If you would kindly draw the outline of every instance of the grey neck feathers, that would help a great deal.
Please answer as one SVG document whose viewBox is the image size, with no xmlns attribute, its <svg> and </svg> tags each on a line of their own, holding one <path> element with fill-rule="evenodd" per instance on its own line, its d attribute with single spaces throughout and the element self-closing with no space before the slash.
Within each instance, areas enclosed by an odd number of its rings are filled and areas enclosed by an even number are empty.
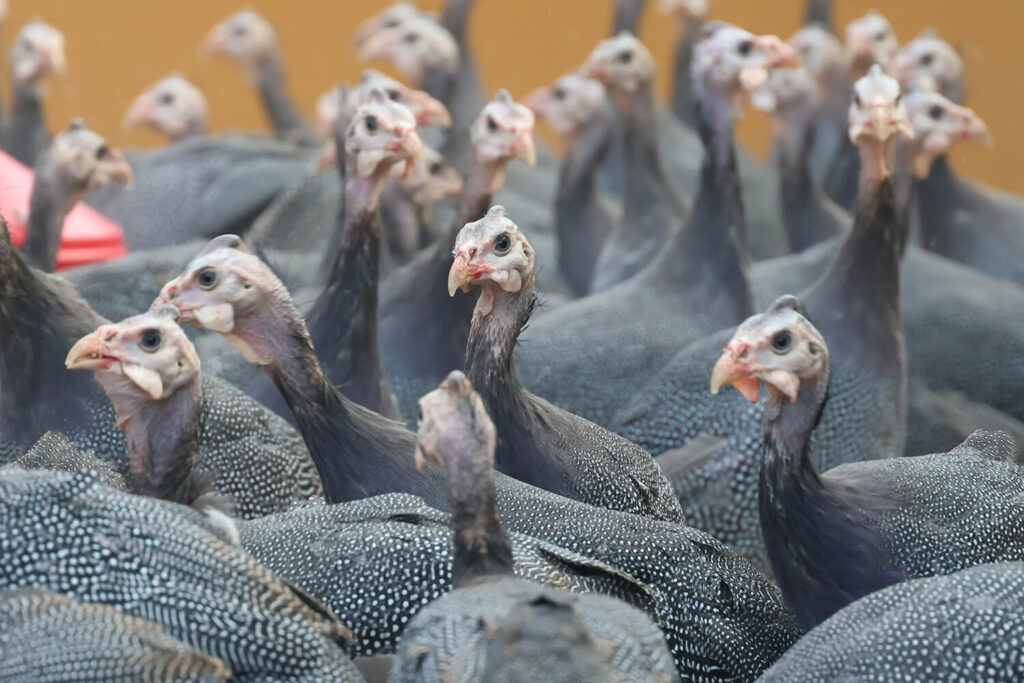
<svg viewBox="0 0 1024 683">
<path fill-rule="evenodd" d="M 611 34 L 614 37 L 623 31 L 628 31 L 634 35 L 638 35 L 639 22 L 647 0 L 614 0 L 615 4 L 614 9 L 613 24 Z"/>
<path fill-rule="evenodd" d="M 296 109 L 288 92 L 280 56 L 276 49 L 262 56 L 256 68 L 258 88 L 265 111 L 275 132 L 283 135 L 304 129 L 306 125 L 303 119 Z"/>
<path fill-rule="evenodd" d="M 697 121 L 695 109 L 696 103 L 693 93 L 693 84 L 691 78 L 691 71 L 693 50 L 700 37 L 704 23 L 704 18 L 688 15 L 684 18 L 684 25 L 676 45 L 672 99 L 672 110 L 676 117 L 681 121 L 692 127 L 696 126 Z"/>
<path fill-rule="evenodd" d="M 625 160 L 625 179 L 623 216 L 644 216 L 654 205 L 677 204 L 662 166 L 656 135 L 656 106 L 651 83 L 644 83 L 632 94 L 619 94 L 619 98 L 628 98 L 624 106 L 619 106 L 622 119 Z M 651 221 L 637 221 L 628 227 L 631 235 L 630 239 L 640 242 L 656 238 L 663 239 L 664 226 Z M 656 235 L 638 234 L 645 227 L 660 230 Z"/>
<path fill-rule="evenodd" d="M 513 563 L 510 540 L 500 523 L 495 494 L 493 464 L 486 455 L 487 445 L 474 438 L 471 443 L 459 444 L 476 452 L 446 454 L 446 463 L 454 549 L 453 572 L 453 585 L 457 588 L 469 585 L 487 577 L 513 574 Z"/>
<path fill-rule="evenodd" d="M 49 272 L 54 271 L 64 221 L 68 213 L 77 200 L 80 193 L 75 191 L 73 181 L 54 164 L 50 162 L 49 152 L 42 157 L 37 165 L 35 179 L 30 200 L 28 228 L 23 249 L 23 253 L 27 261 L 34 266 Z"/>
<path fill-rule="evenodd" d="M 133 397 L 125 399 L 117 389 L 130 380 L 120 376 L 110 377 L 97 372 L 97 378 L 107 391 L 118 415 L 119 424 L 127 439 L 130 470 L 134 492 L 186 505 L 190 505 L 206 492 L 209 482 L 195 471 L 202 429 L 202 413 L 203 395 L 199 377 L 167 398 L 158 401 L 140 399 Z"/>
<path fill-rule="evenodd" d="M 449 31 L 461 50 L 465 50 L 467 44 L 468 22 L 469 16 L 477 0 L 447 0 L 442 15 L 441 24 Z"/>
</svg>

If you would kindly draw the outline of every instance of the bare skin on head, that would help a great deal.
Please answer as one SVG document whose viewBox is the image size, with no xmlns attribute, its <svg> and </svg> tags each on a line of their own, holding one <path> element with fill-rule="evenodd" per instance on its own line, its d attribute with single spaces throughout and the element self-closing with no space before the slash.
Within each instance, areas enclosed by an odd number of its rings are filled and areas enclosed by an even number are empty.
<svg viewBox="0 0 1024 683">
<path fill-rule="evenodd" d="M 418 15 L 408 19 L 395 26 L 381 29 L 362 42 L 359 53 L 360 60 L 385 60 L 392 64 L 414 83 L 421 84 L 429 71 L 435 70 L 452 73 L 458 68 L 459 48 L 451 34 L 434 19 Z"/>
<path fill-rule="evenodd" d="M 875 64 L 888 65 L 897 51 L 899 44 L 893 28 L 887 19 L 876 11 L 870 11 L 864 16 L 849 23 L 846 28 L 846 47 L 852 57 L 851 77 L 856 79 L 865 75 L 870 67 Z"/>
<path fill-rule="evenodd" d="M 453 371 L 435 390 L 422 397 L 419 402 L 419 416 L 418 441 L 415 452 L 416 467 L 422 469 L 430 459 L 446 467 L 458 466 L 458 454 L 477 452 L 487 454 L 485 464 L 492 468 L 496 437 L 496 431 L 479 395 L 474 391 L 470 382 L 461 371 Z"/>
<path fill-rule="evenodd" d="M 497 290 L 512 293 L 520 292 L 526 283 L 532 283 L 535 255 L 533 249 L 514 223 L 506 215 L 504 207 L 494 205 L 483 219 L 466 225 L 459 233 L 453 250 L 454 260 L 448 276 L 448 291 L 453 297 L 458 289 L 468 292 L 471 283 L 480 286 L 482 291 L 473 316 L 487 317 L 494 309 Z"/>
<path fill-rule="evenodd" d="M 666 15 L 676 15 L 683 19 L 694 18 L 702 19 L 707 15 L 709 8 L 709 0 L 659 0 L 657 8 L 660 13 Z"/>
<path fill-rule="evenodd" d="M 562 137 L 570 140 L 575 137 L 581 127 L 590 122 L 595 114 L 604 108 L 606 99 L 604 89 L 600 82 L 575 71 L 561 77 L 552 84 L 536 89 L 523 99 L 523 104 L 531 109 L 536 116 L 544 120 Z"/>
<path fill-rule="evenodd" d="M 973 110 L 956 104 L 937 92 L 915 89 L 905 95 L 904 104 L 915 135 L 910 144 L 915 178 L 920 179 L 927 177 L 935 159 L 947 153 L 957 141 L 973 141 L 991 145 L 991 138 L 986 124 Z"/>
<path fill-rule="evenodd" d="M 913 40 L 905 45 L 896 53 L 889 66 L 889 72 L 904 88 L 912 86 L 936 91 L 958 104 L 963 101 L 964 65 L 962 58 L 950 44 L 940 38 L 936 30 L 930 29 L 924 31 Z"/>
<path fill-rule="evenodd" d="M 496 193 L 504 184 L 505 167 L 509 161 L 518 158 L 532 166 L 536 163 L 536 155 L 532 133 L 535 120 L 533 113 L 525 106 L 514 101 L 507 90 L 499 90 L 492 101 L 486 104 L 470 128 L 470 137 L 476 159 L 484 171 L 481 175 L 487 182 L 488 191 Z"/>
<path fill-rule="evenodd" d="M 214 26 L 207 35 L 202 44 L 202 50 L 208 54 L 222 56 L 238 63 L 252 80 L 257 80 L 257 74 L 265 59 L 277 57 L 278 41 L 274 28 L 266 19 L 252 10 L 244 9 L 234 14 Z"/>
<path fill-rule="evenodd" d="M 863 170 L 862 181 L 874 182 L 882 178 L 890 176 L 893 144 L 898 136 L 913 140 L 914 132 L 902 100 L 901 90 L 898 82 L 885 74 L 877 63 L 869 69 L 869 73 L 854 84 L 854 96 L 848 114 L 850 140 L 859 146 Z"/>
<path fill-rule="evenodd" d="M 357 29 L 352 39 L 352 46 L 359 49 L 373 36 L 384 30 L 395 28 L 407 20 L 419 17 L 430 17 L 437 18 L 436 14 L 424 12 L 411 3 L 399 2 L 387 7 L 377 14 L 363 21 Z"/>
<path fill-rule="evenodd" d="M 828 372 L 828 351 L 824 340 L 816 328 L 802 316 L 799 304 L 794 297 L 786 296 L 776 301 L 767 312 L 753 316 L 739 326 L 713 369 L 710 383 L 711 393 L 717 394 L 722 386 L 730 383 L 750 402 L 755 403 L 759 399 L 761 383 L 766 386 L 772 401 L 788 400 L 795 403 L 802 383 L 814 380 L 827 384 Z"/>
<path fill-rule="evenodd" d="M 140 126 L 147 126 L 165 134 L 172 142 L 207 133 L 208 117 L 206 98 L 200 90 L 179 73 L 172 73 L 149 87 L 134 100 L 123 120 L 123 127 L 129 129 Z"/>
<path fill-rule="evenodd" d="M 597 80 L 605 87 L 616 106 L 622 109 L 628 109 L 632 100 L 642 89 L 650 87 L 655 75 L 656 66 L 650 51 L 634 36 L 626 31 L 599 43 L 591 53 L 581 70 L 582 75 Z"/>
<path fill-rule="evenodd" d="M 427 210 L 444 197 L 459 197 L 463 188 L 463 180 L 458 171 L 446 163 L 440 152 L 428 147 L 424 147 L 421 155 L 416 159 L 411 171 L 407 173 L 400 171 L 398 166 L 392 169 L 392 181 L 397 183 L 402 195 L 419 210 Z"/>
<path fill-rule="evenodd" d="M 28 90 L 40 95 L 45 78 L 51 75 L 63 73 L 66 65 L 64 36 L 59 30 L 36 18 L 21 29 L 10 52 L 9 61 L 15 88 Z"/>
<path fill-rule="evenodd" d="M 64 132 L 58 135 L 36 162 L 33 189 L 30 201 L 29 229 L 23 249 L 26 258 L 36 266 L 50 271 L 54 268 L 65 216 L 84 193 L 116 180 L 130 185 L 133 178 L 131 169 L 121 151 L 110 146 L 102 136 L 87 128 L 83 120 L 75 119 Z"/>
<path fill-rule="evenodd" d="M 825 94 L 830 84 L 840 79 L 847 80 L 850 68 L 850 58 L 837 38 L 826 29 L 818 25 L 810 25 L 802 28 L 793 35 L 787 41 L 798 53 L 805 67 Z"/>
</svg>

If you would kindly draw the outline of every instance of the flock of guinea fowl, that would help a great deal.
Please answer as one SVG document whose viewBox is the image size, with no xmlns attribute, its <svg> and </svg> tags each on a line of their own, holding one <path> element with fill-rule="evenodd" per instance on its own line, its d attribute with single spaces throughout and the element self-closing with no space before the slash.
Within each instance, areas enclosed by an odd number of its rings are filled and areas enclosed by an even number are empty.
<svg viewBox="0 0 1024 683">
<path fill-rule="evenodd" d="M 179 73 L 157 82 L 131 103 L 124 124 L 151 126 L 169 138 L 160 149 L 120 152 L 78 118 L 51 140 L 43 112 L 44 82 L 64 65 L 64 37 L 41 19 L 24 26 L 11 45 L 12 104 L 0 113 L 0 148 L 35 171 L 21 249 L 0 220 L 0 681 L 829 681 L 1024 680 L 1024 321 L 1024 201 L 957 174 L 946 158 L 957 146 L 990 140 L 983 118 L 963 104 L 966 76 L 958 52 L 930 29 L 901 46 L 886 18 L 873 11 L 833 34 L 831 1 L 810 0 L 806 24 L 787 41 L 708 19 L 706 0 L 662 0 L 657 8 L 679 20 L 671 103 L 654 98 L 655 59 L 635 35 L 644 0 L 617 0 L 612 32 L 573 71 L 517 101 L 505 89 L 483 98 L 466 28 L 475 0 L 449 0 L 440 14 L 396 3 L 360 24 L 352 43 L 363 59 L 391 63 L 408 85 L 371 70 L 323 95 L 311 126 L 292 103 L 273 26 L 247 9 L 212 27 L 203 49 L 236 62 L 257 91 L 275 135 L 208 134 L 205 97 Z M 57 273 L 64 220 L 79 201 L 120 223 L 130 254 Z M 758 162 L 733 141 L 734 121 L 752 106 L 772 117 L 774 142 L 771 161 Z M 566 143 L 561 159 L 533 138 L 535 116 L 545 120 Z"/>
</svg>

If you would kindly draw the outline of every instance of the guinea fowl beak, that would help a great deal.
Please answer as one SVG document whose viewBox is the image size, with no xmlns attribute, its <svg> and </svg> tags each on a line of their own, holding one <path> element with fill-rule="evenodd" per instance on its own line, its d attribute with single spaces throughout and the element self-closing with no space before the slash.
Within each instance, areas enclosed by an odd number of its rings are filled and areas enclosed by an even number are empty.
<svg viewBox="0 0 1024 683">
<path fill-rule="evenodd" d="M 384 22 L 379 17 L 375 16 L 363 21 L 357 28 L 351 39 L 351 46 L 356 49 L 362 48 L 369 40 L 385 28 Z"/>
<path fill-rule="evenodd" d="M 724 384 L 732 384 L 750 403 L 755 403 L 759 400 L 760 388 L 759 380 L 753 376 L 745 357 L 750 345 L 744 341 L 733 339 L 727 346 L 725 350 L 713 368 L 710 384 L 710 392 L 716 395 Z"/>
<path fill-rule="evenodd" d="M 121 150 L 117 149 L 111 149 L 109 153 L 110 175 L 112 179 L 122 182 L 128 187 L 132 187 L 134 182 L 134 177 L 132 168 Z"/>
<path fill-rule="evenodd" d="M 448 276 L 448 290 L 450 296 L 454 296 L 456 291 L 460 289 L 464 292 L 469 292 L 470 284 L 478 279 L 490 270 L 486 265 L 472 262 L 477 250 L 473 247 L 464 247 L 457 252 Z"/>
<path fill-rule="evenodd" d="M 550 100 L 550 87 L 546 86 L 537 88 L 529 93 L 521 102 L 525 106 L 531 110 L 537 117 L 543 117 L 545 109 Z"/>
<path fill-rule="evenodd" d="M 150 121 L 153 108 L 151 98 L 148 93 L 143 93 L 136 98 L 125 115 L 122 121 L 122 128 L 127 130 L 147 123 Z"/>
<path fill-rule="evenodd" d="M 116 337 L 116 332 L 109 326 L 102 326 L 95 331 L 83 337 L 74 344 L 67 356 L 65 362 L 67 369 L 76 370 L 107 370 L 115 363 L 120 362 L 120 358 L 115 355 L 108 341 Z"/>
<path fill-rule="evenodd" d="M 395 37 L 395 31 L 391 30 L 382 30 L 369 37 L 361 46 L 358 55 L 360 60 L 364 61 L 379 60 L 389 60 L 393 57 Z"/>
<path fill-rule="evenodd" d="M 226 39 L 226 28 L 219 24 L 211 29 L 202 42 L 200 49 L 201 53 L 208 55 L 218 55 L 226 53 L 227 40 Z"/>
<path fill-rule="evenodd" d="M 755 37 L 754 43 L 764 56 L 766 66 L 771 69 L 784 68 L 795 68 L 802 65 L 802 61 L 797 51 L 790 45 L 775 35 L 768 34 Z"/>
<path fill-rule="evenodd" d="M 531 131 L 527 130 L 519 134 L 513 142 L 511 149 L 513 156 L 520 159 L 530 166 L 536 166 L 536 156 L 535 147 Z"/>
<path fill-rule="evenodd" d="M 991 148 L 993 142 L 992 137 L 985 121 L 972 110 L 966 107 L 961 107 L 957 106 L 956 112 L 960 118 L 960 125 L 958 129 L 960 134 L 961 139 L 978 142 Z"/>
</svg>

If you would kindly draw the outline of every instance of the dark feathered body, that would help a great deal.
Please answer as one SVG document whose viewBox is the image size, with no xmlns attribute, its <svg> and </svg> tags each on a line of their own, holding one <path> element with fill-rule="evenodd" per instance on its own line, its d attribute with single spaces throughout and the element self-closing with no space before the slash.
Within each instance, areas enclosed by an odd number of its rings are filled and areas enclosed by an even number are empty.
<svg viewBox="0 0 1024 683">
<path fill-rule="evenodd" d="M 324 611 L 303 599 L 243 551 L 224 542 L 208 530 L 203 515 L 169 503 L 107 489 L 85 474 L 7 471 L 0 479 L 0 521 L 7 533 L 2 552 L 3 573 L 0 588 L 31 586 L 57 592 L 76 600 L 102 602 L 135 617 L 162 624 L 168 635 L 223 661 L 236 677 L 255 674 L 309 680 L 359 680 L 343 651 L 332 640 L 343 638 L 347 629 Z M 49 552 L 66 551 L 67 561 L 52 561 Z"/>
<path fill-rule="evenodd" d="M 51 431 L 45 433 L 25 454 L 4 468 L 51 470 L 74 473 L 88 469 L 103 484 L 112 488 L 127 490 L 124 477 L 114 470 L 110 462 L 98 459 L 90 452 L 83 451 L 74 446 L 63 433 Z"/>
<path fill-rule="evenodd" d="M 806 635 L 760 679 L 768 683 L 802 680 L 809 683 L 874 678 L 889 680 L 989 680 L 1009 683 L 1024 678 L 1024 667 L 1014 643 L 1024 637 L 1022 593 L 1024 586 L 1024 567 L 1018 561 L 981 566 L 940 577 L 912 580 L 871 594 L 844 609 Z"/>
<path fill-rule="evenodd" d="M 38 157 L 50 145 L 51 137 L 46 125 L 41 98 L 34 85 L 15 88 L 13 108 L 9 114 L 3 121 L 4 126 L 0 134 L 0 149 L 26 166 L 32 169 Z"/>
<path fill-rule="evenodd" d="M 101 604 L 80 603 L 57 593 L 31 588 L 18 588 L 0 592 L 0 626 L 5 636 L 0 649 L 0 678 L 7 680 L 31 680 L 40 683 L 58 683 L 73 674 L 75 680 L 96 682 L 140 680 L 191 681 L 206 683 L 228 680 L 232 673 L 220 659 L 205 654 L 168 635 L 159 624 L 133 617 Z"/>
<path fill-rule="evenodd" d="M 261 211 L 290 183 L 301 175 L 314 163 L 309 151 L 287 144 L 256 137 L 238 136 L 221 136 L 213 138 L 197 138 L 184 140 L 154 151 L 126 155 L 134 173 L 134 186 L 111 185 L 85 195 L 86 202 L 124 227 L 126 243 L 131 250 L 178 244 L 190 238 L 211 238 L 223 233 L 245 234 Z"/>
</svg>

